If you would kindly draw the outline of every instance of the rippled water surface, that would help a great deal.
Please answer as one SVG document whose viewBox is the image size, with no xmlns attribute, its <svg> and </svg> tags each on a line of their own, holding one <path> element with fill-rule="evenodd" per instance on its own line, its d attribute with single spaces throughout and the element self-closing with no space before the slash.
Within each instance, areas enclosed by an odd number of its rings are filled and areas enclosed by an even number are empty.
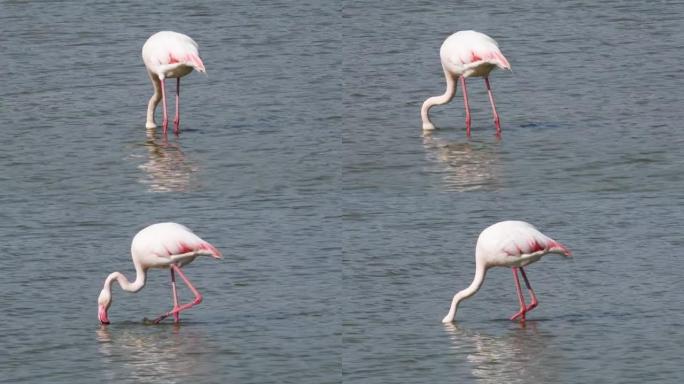
<svg viewBox="0 0 684 384">
<path fill-rule="evenodd" d="M 3 68 L 0 107 L 4 146 L 0 154 L 0 228 L 5 263 L 0 284 L 0 381 L 68 383 L 116 382 L 355 383 L 679 383 L 684 375 L 684 306 L 679 258 L 682 250 L 684 136 L 680 64 L 684 50 L 684 5 L 674 2 L 482 2 L 386 2 L 175 3 L 102 2 L 0 2 L 0 62 Z M 146 224 L 170 220 L 184 223 L 224 252 L 224 260 L 197 259 L 185 272 L 205 297 L 202 304 L 182 314 L 183 324 L 145 325 L 143 318 L 156 316 L 172 306 L 168 271 L 151 269 L 146 289 L 132 295 L 115 288 L 109 327 L 98 325 L 95 300 L 107 273 L 118 270 L 133 278 L 129 240 Z M 481 292 L 460 306 L 454 326 L 441 324 L 453 294 L 470 283 L 474 269 L 474 246 L 478 233 L 493 222 L 510 218 L 530 221 L 574 251 L 573 260 L 550 256 L 526 270 L 541 303 L 523 327 L 506 319 L 518 309 L 511 273 L 503 268 L 490 271 Z M 422 101 L 445 90 L 438 52 L 444 37 L 459 29 L 476 29 L 496 38 L 514 71 L 496 71 L 491 79 L 504 131 L 497 140 L 482 79 L 469 79 L 473 124 L 472 139 L 466 139 L 461 95 L 430 112 L 438 131 L 422 136 L 419 113 Z M 145 108 L 152 91 L 140 57 L 141 45 L 150 34 L 164 28 L 187 33 L 197 41 L 209 75 L 190 74 L 182 80 L 180 137 L 144 130 Z"/>
<path fill-rule="evenodd" d="M 128 2 L 72 3 L 2 2 L 0 6 L 1 54 L 3 70 L 0 104 L 4 148 L 0 155 L 0 229 L 6 262 L 1 281 L 0 381 L 68 383 L 121 382 L 322 383 L 340 381 L 341 325 L 336 299 L 341 289 L 341 253 L 337 197 L 340 162 L 341 89 L 339 76 L 331 76 L 327 69 L 336 63 L 335 46 L 339 44 L 336 7 L 269 3 L 233 5 L 217 1 L 198 5 Z M 223 251 L 224 260 L 197 259 L 185 272 L 204 296 L 202 304 L 182 314 L 183 325 L 144 326 L 143 318 L 157 316 L 172 306 L 168 271 L 151 269 L 146 289 L 132 295 L 115 288 L 109 327 L 101 328 L 97 321 L 97 295 L 107 274 L 118 269 L 132 279 L 135 273 L 130 259 L 130 239 L 146 224 L 170 220 L 185 224 Z M 181 135 L 164 140 L 160 132 L 147 133 L 144 127 L 146 104 L 153 91 L 139 54 L 146 37 L 163 28 L 187 33 L 197 41 L 209 75 L 191 74 L 181 80 Z M 181 300 L 190 300 L 193 294 L 181 287 Z"/>
<path fill-rule="evenodd" d="M 684 306 L 681 268 L 684 176 L 682 78 L 677 67 L 682 58 L 684 5 L 670 2 L 506 2 L 466 1 L 450 6 L 443 2 L 348 2 L 343 10 L 344 121 L 342 163 L 344 305 L 343 310 L 343 376 L 346 382 L 381 383 L 607 383 L 680 382 L 684 376 L 681 360 L 684 349 Z M 479 293 L 459 307 L 455 327 L 440 324 L 454 293 L 470 284 L 474 271 L 474 245 L 480 231 L 495 221 L 513 218 L 529 221 L 574 250 L 574 260 L 550 256 L 526 269 L 540 302 L 524 328 L 506 319 L 519 309 L 510 270 L 492 269 Z M 425 98 L 445 92 L 438 51 L 445 36 L 458 29 L 474 29 L 494 36 L 513 68 L 512 72 L 495 71 L 491 78 L 503 129 L 502 140 L 496 140 L 486 90 L 481 79 L 468 80 L 473 123 L 472 139 L 466 140 L 462 97 L 460 91 L 449 105 L 433 107 L 430 114 L 439 131 L 421 137 L 419 107 Z"/>
</svg>

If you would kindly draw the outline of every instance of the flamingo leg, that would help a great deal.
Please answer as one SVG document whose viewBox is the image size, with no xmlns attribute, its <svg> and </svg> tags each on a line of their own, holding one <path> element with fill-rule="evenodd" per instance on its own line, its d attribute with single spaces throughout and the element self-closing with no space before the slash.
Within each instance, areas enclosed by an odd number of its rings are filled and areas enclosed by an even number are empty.
<svg viewBox="0 0 684 384">
<path fill-rule="evenodd" d="M 464 101 L 464 105 L 466 116 L 466 132 L 468 137 L 470 137 L 471 125 L 471 120 L 469 103 L 467 93 L 466 81 L 464 77 L 462 75 L 460 78 L 461 83 Z"/>
<path fill-rule="evenodd" d="M 165 93 L 165 79 L 161 78 L 160 81 L 162 95 L 163 111 L 163 120 L 162 122 L 163 132 L 165 135 L 168 127 L 168 122 L 167 107 Z"/>
<path fill-rule="evenodd" d="M 497 113 L 494 99 L 490 84 L 488 77 L 484 77 L 485 84 L 488 92 L 489 99 L 491 104 L 494 117 L 494 121 L 496 128 L 496 136 L 500 136 L 501 132 L 499 115 Z"/>
<path fill-rule="evenodd" d="M 192 302 L 184 304 L 160 316 L 154 320 L 154 323 L 159 323 L 167 317 L 173 314 L 179 313 L 196 305 L 201 303 L 202 300 L 202 296 L 197 290 L 190 282 L 183 272 L 182 272 L 181 268 L 173 264 L 169 267 L 173 270 L 180 276 L 195 296 L 195 298 Z"/>
<path fill-rule="evenodd" d="M 518 269 L 517 267 L 513 267 L 512 270 L 517 293 L 520 305 L 520 311 L 513 315 L 509 320 L 515 320 L 520 317 L 520 321 L 525 321 L 525 314 L 527 310 L 524 298 L 517 273 Z"/>
<path fill-rule="evenodd" d="M 530 293 L 531 297 L 531 301 L 530 305 L 526 307 L 526 312 L 530 311 L 536 307 L 537 307 L 538 303 L 538 301 L 534 292 L 528 280 L 525 272 L 522 267 L 519 267 L 520 271 L 523 278 L 526 286 Z"/>
<path fill-rule="evenodd" d="M 175 275 L 174 270 L 170 268 L 170 272 L 172 285 L 172 289 L 174 306 L 173 309 L 175 310 L 179 307 L 178 303 L 179 303 L 177 290 L 176 288 Z M 178 312 L 174 312 L 174 320 L 175 324 L 180 322 L 180 317 Z"/>
<path fill-rule="evenodd" d="M 180 116 L 179 110 L 180 88 L 180 77 L 177 78 L 176 99 L 176 105 L 174 123 L 174 133 L 177 134 L 179 133 L 179 125 L 180 119 L 179 114 Z"/>
</svg>

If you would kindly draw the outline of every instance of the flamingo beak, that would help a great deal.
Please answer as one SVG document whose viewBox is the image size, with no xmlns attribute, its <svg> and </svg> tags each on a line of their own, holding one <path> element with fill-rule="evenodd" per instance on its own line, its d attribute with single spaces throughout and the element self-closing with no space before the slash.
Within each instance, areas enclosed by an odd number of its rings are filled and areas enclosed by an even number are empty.
<svg viewBox="0 0 684 384">
<path fill-rule="evenodd" d="M 110 324 L 110 322 L 107 315 L 107 311 L 104 305 L 99 305 L 98 314 L 99 321 L 104 325 L 109 324 Z"/>
</svg>

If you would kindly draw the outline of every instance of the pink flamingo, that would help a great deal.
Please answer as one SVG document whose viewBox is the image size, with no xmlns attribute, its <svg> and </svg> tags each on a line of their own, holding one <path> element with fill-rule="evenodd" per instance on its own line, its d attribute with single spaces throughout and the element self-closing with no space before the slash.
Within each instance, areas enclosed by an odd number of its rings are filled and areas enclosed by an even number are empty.
<svg viewBox="0 0 684 384">
<path fill-rule="evenodd" d="M 524 322 L 526 313 L 536 307 L 538 303 L 536 296 L 527 278 L 523 267 L 535 262 L 548 253 L 560 254 L 567 257 L 571 257 L 571 251 L 560 243 L 543 234 L 530 224 L 522 221 L 503 221 L 487 227 L 480 235 L 476 245 L 476 267 L 475 276 L 469 287 L 457 293 L 453 298 L 449 312 L 442 321 L 446 323 L 453 322 L 459 303 L 475 294 L 483 284 L 486 272 L 491 267 L 497 266 L 512 267 L 516 289 L 521 309 L 509 319 L 514 320 L 518 318 Z M 526 305 L 518 277 L 519 270 L 531 295 L 531 305 Z"/>
<path fill-rule="evenodd" d="M 497 136 L 501 134 L 500 120 L 496 110 L 494 99 L 489 80 L 489 74 L 494 68 L 511 69 L 510 65 L 499 49 L 495 40 L 484 34 L 473 31 L 460 31 L 451 35 L 445 40 L 440 49 L 441 62 L 446 79 L 447 87 L 443 95 L 428 98 L 423 104 L 421 110 L 421 116 L 424 130 L 434 130 L 435 126 L 431 122 L 428 114 L 431 107 L 448 103 L 456 93 L 456 79 L 460 77 L 461 85 L 463 89 L 464 104 L 466 113 L 466 122 L 467 136 L 470 136 L 471 121 L 469 104 L 467 94 L 466 77 L 484 77 L 485 82 L 493 112 Z"/>
<path fill-rule="evenodd" d="M 198 304 L 202 301 L 202 296 L 190 282 L 182 271 L 181 267 L 192 262 L 197 256 L 210 256 L 216 258 L 221 258 L 221 254 L 214 246 L 200 238 L 184 226 L 176 223 L 167 222 L 150 225 L 139 232 L 132 240 L 131 251 L 133 262 L 136 272 L 136 279 L 131 283 L 121 272 L 113 272 L 106 279 L 98 299 L 98 316 L 101 324 L 110 324 L 107 313 L 112 301 L 111 287 L 115 280 L 124 291 L 137 292 L 143 288 L 145 284 L 147 271 L 150 268 L 170 268 L 172 290 L 174 306 L 172 310 L 158 317 L 154 322 L 158 323 L 172 314 L 176 323 L 180 321 L 180 312 Z M 178 299 L 175 281 L 175 272 L 181 277 L 196 297 L 192 302 L 180 305 Z"/>
<path fill-rule="evenodd" d="M 147 112 L 146 128 L 155 128 L 154 112 L 159 101 L 163 100 L 163 132 L 166 133 L 168 125 L 168 119 L 166 103 L 164 80 L 168 78 L 176 78 L 176 107 L 174 123 L 174 131 L 177 135 L 179 131 L 179 106 L 180 78 L 188 74 L 194 69 L 202 73 L 206 73 L 204 65 L 198 53 L 198 44 L 188 36 L 180 33 L 169 31 L 161 31 L 151 36 L 144 44 L 142 50 L 142 57 L 154 87 L 154 94 L 149 100 Z"/>
</svg>

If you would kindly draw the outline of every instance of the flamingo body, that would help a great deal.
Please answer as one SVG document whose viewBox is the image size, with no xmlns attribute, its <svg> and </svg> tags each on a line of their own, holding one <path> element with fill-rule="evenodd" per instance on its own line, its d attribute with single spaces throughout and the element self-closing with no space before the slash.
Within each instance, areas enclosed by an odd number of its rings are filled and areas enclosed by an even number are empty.
<svg viewBox="0 0 684 384">
<path fill-rule="evenodd" d="M 431 130 L 435 128 L 429 119 L 429 111 L 432 106 L 448 103 L 453 97 L 456 91 L 456 79 L 460 78 L 463 90 L 466 113 L 466 124 L 468 136 L 470 132 L 470 112 L 465 81 L 469 77 L 484 77 L 493 111 L 497 134 L 500 134 L 500 124 L 489 82 L 489 73 L 496 68 L 511 69 L 509 62 L 501 52 L 495 40 L 485 34 L 474 31 L 459 31 L 448 37 L 443 43 L 440 49 L 440 57 L 447 84 L 446 92 L 442 95 L 429 98 L 424 103 L 421 109 L 421 114 L 424 130 Z"/>
<path fill-rule="evenodd" d="M 525 319 L 525 313 L 537 306 L 537 299 L 526 276 L 523 267 L 537 261 L 543 256 L 550 253 L 559 254 L 567 257 L 571 257 L 571 251 L 562 244 L 545 235 L 532 225 L 522 221 L 503 221 L 492 225 L 481 232 L 476 245 L 476 266 L 475 277 L 469 287 L 459 292 L 454 296 L 449 312 L 442 322 L 448 323 L 453 321 L 459 304 L 463 300 L 475 294 L 483 284 L 487 270 L 492 267 L 512 267 L 516 288 L 521 306 L 520 311 L 513 316 L 511 320 L 518 318 Z M 517 275 L 518 271 L 522 274 L 526 285 L 532 297 L 532 302 L 529 306 L 525 304 Z"/>
<path fill-rule="evenodd" d="M 176 104 L 175 131 L 178 132 L 179 126 L 179 90 L 180 78 L 190 73 L 193 69 L 203 73 L 207 72 L 199 55 L 197 43 L 187 35 L 170 31 L 161 31 L 151 36 L 144 44 L 142 50 L 142 58 L 154 87 L 155 92 L 148 104 L 146 128 L 155 128 L 154 113 L 159 100 L 163 101 L 164 119 L 162 128 L 166 131 L 168 124 L 168 117 L 166 111 L 166 104 L 164 82 L 165 78 L 177 78 Z"/>
<path fill-rule="evenodd" d="M 451 73 L 457 76 L 467 77 L 483 77 L 488 76 L 490 72 L 496 68 L 506 69 L 510 69 L 510 64 L 499 49 L 496 41 L 490 37 L 482 33 L 474 31 L 459 31 L 448 37 L 443 43 L 440 49 L 440 56 L 442 64 Z"/>
<path fill-rule="evenodd" d="M 160 223 L 151 225 L 138 232 L 132 240 L 131 251 L 134 261 L 137 259 L 141 264 L 148 267 L 163 268 L 168 268 L 171 263 L 181 266 L 187 265 L 200 255 L 205 255 L 220 258 L 221 254 L 216 248 L 209 243 L 203 240 L 186 227 L 180 224 L 170 222 L 166 223 Z M 181 258 L 177 257 L 172 261 L 171 257 L 175 255 L 187 254 L 191 254 Z"/>
<path fill-rule="evenodd" d="M 503 221 L 492 225 L 481 232 L 476 245 L 476 257 L 478 262 L 487 264 L 488 266 L 523 267 L 535 262 L 548 253 L 557 253 L 569 256 L 571 252 L 561 244 L 540 232 L 537 228 L 527 222 L 519 221 Z"/>
<path fill-rule="evenodd" d="M 136 273 L 136 281 L 130 282 L 121 272 L 113 272 L 106 279 L 98 300 L 98 317 L 102 324 L 109 324 L 107 312 L 112 302 L 111 288 L 114 281 L 118 282 L 122 289 L 129 292 L 137 292 L 144 287 L 148 268 L 171 268 L 171 273 L 174 303 L 174 310 L 158 318 L 157 322 L 172 314 L 178 322 L 178 313 L 183 310 L 199 303 L 201 296 L 187 279 L 180 268 L 190 263 L 198 256 L 210 256 L 216 258 L 222 257 L 218 249 L 195 234 L 185 226 L 175 223 L 168 222 L 150 225 L 136 234 L 132 241 L 131 248 L 131 254 Z M 179 306 L 175 286 L 175 273 L 179 274 L 196 296 L 195 302 L 191 305 Z"/>
</svg>

